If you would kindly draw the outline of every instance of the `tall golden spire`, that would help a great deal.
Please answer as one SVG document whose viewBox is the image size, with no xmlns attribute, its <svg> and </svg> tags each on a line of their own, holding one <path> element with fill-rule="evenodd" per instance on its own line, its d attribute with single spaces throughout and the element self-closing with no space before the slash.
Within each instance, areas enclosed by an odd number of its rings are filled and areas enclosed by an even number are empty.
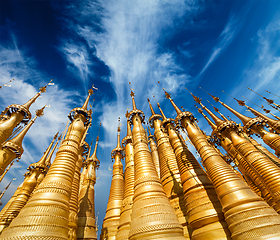
<svg viewBox="0 0 280 240">
<path fill-rule="evenodd" d="M 133 126 L 132 137 L 133 135 L 135 174 L 134 193 L 129 240 L 142 239 L 147 239 L 152 238 L 157 239 L 184 240 L 182 227 L 177 218 L 172 207 L 171 207 L 170 202 L 165 193 L 152 161 L 151 154 L 148 147 L 145 131 L 141 123 L 144 117 L 142 111 L 134 108 L 128 115 L 128 119 L 132 121 Z"/>
<path fill-rule="evenodd" d="M 42 157 L 38 162 L 30 164 L 28 168 L 27 169 L 28 171 L 24 174 L 25 178 L 22 184 L 19 192 L 14 200 L 5 212 L 5 214 L 1 216 L 0 221 L 0 233 L 5 228 L 9 226 L 11 222 L 18 214 L 23 207 L 27 202 L 30 196 L 35 188 L 38 184 L 38 179 L 41 180 L 42 176 L 44 177 L 48 169 L 47 165 L 46 164 L 46 159 L 56 138 L 58 134 L 58 132 L 54 137 L 52 141 L 46 151 Z"/>
<path fill-rule="evenodd" d="M 209 177 L 212 182 L 222 206 L 225 218 L 234 239 L 255 239 L 259 238 L 268 239 L 273 237 L 278 238 L 280 237 L 279 228 L 279 216 L 272 208 L 250 189 L 244 181 L 239 178 L 236 174 L 213 148 L 209 144 L 203 134 L 194 126 L 192 114 L 188 112 L 183 116 L 177 116 L 177 122 L 179 123 L 187 130 L 189 138 L 193 143 L 200 155 Z M 258 221 L 262 218 L 261 223 Z M 251 216 L 259 216 L 257 218 Z"/>
<path fill-rule="evenodd" d="M 2 232 L 1 239 L 19 239 L 26 240 L 31 238 L 35 239 L 45 239 L 49 238 L 58 239 L 68 239 L 69 202 L 71 194 L 72 183 L 74 175 L 76 164 L 78 157 L 78 150 L 85 131 L 86 125 L 90 119 L 89 111 L 84 109 L 75 111 L 71 111 L 73 117 L 72 122 L 68 128 L 68 132 L 56 155 L 56 157 L 46 176 L 39 186 L 34 191 L 28 202 L 22 209 L 17 217 L 12 222 L 9 227 Z"/>
<path fill-rule="evenodd" d="M 255 147 L 252 143 L 245 138 L 240 137 L 238 134 L 238 130 L 234 122 L 226 122 L 219 126 L 217 130 L 219 136 L 224 136 L 228 138 L 232 141 L 233 145 L 240 154 L 250 163 L 252 168 L 258 172 L 262 179 L 275 203 L 274 207 L 278 213 L 280 210 L 280 199 L 275 192 L 280 191 L 280 183 L 279 179 L 280 173 L 280 169 L 273 163 L 271 161 L 267 156 L 263 154 L 257 149 Z M 209 114 L 210 111 L 206 109 Z M 248 121 L 246 125 L 250 124 Z M 273 172 L 275 174 L 270 174 Z M 247 153 L 250 152 L 250 154 Z M 236 114 L 238 113 L 233 113 Z"/>
<path fill-rule="evenodd" d="M 134 153 L 132 141 L 132 134 L 131 129 L 130 122 L 131 121 L 127 120 L 127 133 L 126 137 L 122 139 L 122 145 L 125 150 L 125 173 L 124 177 L 125 181 L 124 182 L 124 193 L 121 210 L 118 231 L 116 236 L 116 240 L 127 240 L 129 236 L 131 219 L 132 208 L 133 204 L 134 188 Z M 125 115 L 128 116 L 128 113 Z"/>
<path fill-rule="evenodd" d="M 154 140 L 154 136 L 151 133 L 149 126 L 148 125 L 148 130 L 149 134 L 148 138 L 148 142 L 150 145 L 151 154 L 154 165 L 159 177 L 160 177 L 160 171 L 159 158 L 158 153 L 157 146 Z"/>
<path fill-rule="evenodd" d="M 88 154 L 87 162 L 87 166 L 86 170 L 85 175 L 81 184 L 81 187 L 79 195 L 79 205 L 77 229 L 77 240 L 88 239 L 97 239 L 95 213 L 94 195 L 95 196 L 94 190 L 94 186 L 96 182 L 96 169 L 98 169 L 100 165 L 100 162 L 96 156 L 97 152 L 97 148 L 99 139 L 99 136 L 97 136 L 94 151 L 90 158 Z"/>
<path fill-rule="evenodd" d="M 190 227 L 194 230 L 191 237 L 198 240 L 211 239 L 230 239 L 230 233 L 227 227 L 227 223 L 225 222 L 221 206 L 213 185 L 198 162 L 182 141 L 174 127 L 173 120 L 164 116 L 163 112 L 158 104 L 161 113 L 164 117 L 163 125 L 168 133 L 170 142 L 174 150 L 181 178 L 183 188 L 184 196 Z"/>
<path fill-rule="evenodd" d="M 103 221 L 103 227 L 102 225 L 101 235 L 100 239 L 104 240 L 107 239 L 111 240 L 116 239 L 117 230 L 119 225 L 120 215 L 122 204 L 123 199 L 124 185 L 123 166 L 120 160 L 124 157 L 123 148 L 121 148 L 120 137 L 120 132 L 121 130 L 119 125 L 118 130 L 117 145 L 115 149 L 112 149 L 111 156 L 115 161 L 113 165 L 113 173 L 111 185 L 109 198 L 105 217 Z"/>
<path fill-rule="evenodd" d="M 256 116 L 261 118 L 265 120 L 265 121 L 273 130 L 279 134 L 280 134 L 280 120 L 276 120 L 269 117 L 248 106 L 246 105 L 247 108 Z"/>
<path fill-rule="evenodd" d="M 51 83 L 52 79 L 46 86 L 42 87 L 38 93 L 32 98 L 29 101 L 22 105 L 17 104 L 13 104 L 7 107 L 1 114 L 2 118 L 0 121 L 0 145 L 7 139 L 11 136 L 13 130 L 20 122 L 24 122 L 24 123 L 28 122 L 31 118 L 31 114 L 29 110 L 30 107 L 36 100 L 41 94 L 41 93 L 46 91 L 47 86 Z M 4 118 L 3 117 L 3 116 L 8 116 Z"/>
<path fill-rule="evenodd" d="M 36 110 L 36 115 L 27 125 L 17 136 L 9 140 L 2 145 L 2 149 L 0 149 L 0 175 L 2 175 L 7 166 L 16 158 L 20 158 L 24 151 L 22 144 L 23 139 L 26 134 L 37 118 L 39 115 L 39 117 L 43 115 L 43 111 L 45 107 L 45 105 L 42 109 Z"/>
<path fill-rule="evenodd" d="M 275 204 L 269 192 L 266 188 L 264 184 L 260 175 L 258 174 L 247 160 L 239 154 L 233 145 L 232 141 L 228 138 L 224 136 L 219 135 L 217 135 L 220 139 L 220 144 L 234 160 L 240 171 L 242 173 L 251 189 L 257 194 L 265 199 L 271 206 L 275 205 Z M 200 112 L 212 127 L 211 122 L 207 116 L 203 114 L 202 110 L 200 108 Z M 215 134 L 217 129 L 217 128 L 214 129 Z"/>
<path fill-rule="evenodd" d="M 255 133 L 261 136 L 264 142 L 273 149 L 275 150 L 277 155 L 280 155 L 280 136 L 277 134 L 272 133 L 265 130 L 263 126 L 266 123 L 262 119 L 258 117 L 254 118 L 247 117 L 241 114 L 230 107 L 224 103 L 220 102 L 221 104 L 238 117 L 242 121 L 244 126 L 243 127 L 244 132 L 248 133 L 249 134 Z M 234 98 L 238 103 L 239 105 L 248 107 L 245 103 L 245 102 Z M 215 99 L 220 99 L 210 95 Z"/>
<path fill-rule="evenodd" d="M 160 178 L 164 189 L 177 216 L 179 220 L 183 227 L 184 233 L 185 238 L 190 239 L 188 228 L 187 215 L 187 210 L 186 212 L 183 190 L 181 184 L 181 180 L 179 170 L 177 165 L 176 158 L 175 154 L 170 144 L 169 139 L 167 134 L 162 131 L 161 126 L 163 125 L 161 120 L 162 116 L 158 114 L 155 114 L 151 104 L 148 99 L 149 104 L 151 109 L 152 115 L 149 119 L 150 126 L 155 129 L 154 134 L 157 144 L 159 158 L 160 172 Z M 164 115 L 165 119 L 166 122 L 166 117 Z M 173 119 L 170 121 L 174 121 Z"/>
</svg>

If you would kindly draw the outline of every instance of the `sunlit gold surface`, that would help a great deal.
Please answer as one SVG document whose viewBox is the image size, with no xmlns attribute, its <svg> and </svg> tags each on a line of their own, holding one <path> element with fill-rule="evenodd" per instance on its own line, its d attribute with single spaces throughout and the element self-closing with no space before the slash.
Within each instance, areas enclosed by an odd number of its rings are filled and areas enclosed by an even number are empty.
<svg viewBox="0 0 280 240">
<path fill-rule="evenodd" d="M 121 211 L 119 224 L 118 231 L 116 237 L 117 240 L 127 240 L 129 235 L 132 209 L 134 192 L 134 153 L 132 141 L 132 136 L 130 124 L 130 121 L 127 121 L 127 135 L 122 141 L 123 148 L 125 149 L 125 175 L 124 190 L 124 194 Z"/>
<path fill-rule="evenodd" d="M 154 136 L 152 134 L 151 136 L 150 128 L 148 128 L 149 130 L 148 143 L 149 141 L 151 153 L 153 162 L 159 177 L 160 177 L 160 173 L 159 158 L 158 153 L 157 146 L 154 140 Z"/>
<path fill-rule="evenodd" d="M 223 216 L 222 208 L 213 186 L 206 174 L 192 154 L 181 141 L 171 122 L 166 121 L 166 128 L 168 132 L 171 144 L 175 152 L 178 165 L 180 171 L 188 215 L 190 225 L 194 231 L 193 231 L 191 239 L 193 240 L 216 239 L 231 239 L 229 230 Z"/>
<path fill-rule="evenodd" d="M 132 119 L 133 127 L 132 133 L 133 137 L 135 173 L 134 194 L 131 221 L 130 233 L 129 240 L 140 239 L 160 239 L 185 240 L 182 227 L 176 216 L 164 191 L 152 161 L 151 154 L 148 147 L 148 143 L 145 135 L 145 131 L 141 123 L 143 119 L 139 116 L 143 116 L 142 112 L 136 108 L 134 97 L 134 93 L 132 93 L 133 109 L 129 114 L 129 118 Z"/>
<path fill-rule="evenodd" d="M 47 85 L 43 87 L 42 87 L 38 93 L 27 102 L 23 105 L 13 104 L 9 106 L 1 113 L 0 122 L 0 145 L 7 139 L 11 136 L 13 130 L 19 123 L 23 121 L 26 122 L 31 119 L 31 114 L 29 110 L 30 107 L 36 100 L 41 94 L 41 93 L 46 91 Z"/>
<path fill-rule="evenodd" d="M 164 128 L 162 126 L 161 116 L 155 113 L 149 101 L 152 114 L 149 120 L 151 127 L 155 128 L 154 135 L 157 143 L 159 159 L 160 171 L 160 178 L 165 192 L 170 200 L 171 205 L 173 208 L 177 216 L 180 223 L 182 224 L 185 238 L 188 239 L 190 238 L 190 233 L 189 233 L 187 213 L 186 204 L 184 198 L 183 190 L 179 171 L 174 151 L 170 143 L 168 135 L 164 132 Z"/>
<path fill-rule="evenodd" d="M 23 151 L 22 143 L 23 139 L 27 132 L 35 121 L 37 117 L 37 116 L 31 120 L 28 124 L 17 136 L 6 142 L 2 145 L 2 149 L 0 149 L 0 174 L 1 176 L 4 172 L 6 168 L 16 157 L 19 158 L 22 154 L 24 150 Z"/>
<path fill-rule="evenodd" d="M 123 157 L 123 150 L 120 144 L 120 128 L 118 131 L 118 138 L 117 147 L 113 150 L 111 154 L 115 161 L 113 165 L 113 173 L 111 185 L 109 198 L 107 206 L 105 218 L 104 217 L 101 233 L 100 240 L 115 240 L 119 223 L 120 218 L 120 214 L 122 205 L 124 188 L 124 183 L 123 166 L 121 160 Z"/>
<path fill-rule="evenodd" d="M 208 143 L 207 141 L 197 128 L 193 125 L 191 116 L 187 113 L 183 114 L 170 97 L 167 95 L 178 114 L 177 119 L 187 131 L 190 139 L 199 153 L 206 169 L 209 177 L 212 182 L 222 206 L 226 221 L 232 234 L 232 238 L 235 240 L 254 239 L 280 239 L 280 221 L 279 216 L 272 208 L 250 189 L 246 183 L 240 179 L 228 165 Z"/>
<path fill-rule="evenodd" d="M 95 215 L 95 209 L 94 198 L 95 194 L 94 190 L 94 186 L 96 182 L 96 169 L 99 167 L 100 163 L 96 156 L 97 149 L 98 143 L 98 137 L 97 139 L 94 151 L 91 157 L 87 158 L 87 165 L 86 170 L 84 176 L 82 180 L 81 187 L 79 195 L 79 203 L 77 235 L 77 239 L 81 240 L 82 239 L 90 239 L 94 240 L 97 239 Z"/>
<path fill-rule="evenodd" d="M 84 123 L 89 121 L 89 114 L 86 109 L 80 109 L 79 111 L 73 112 L 73 120 L 68 129 L 68 132 L 56 155 L 56 157 L 46 176 L 39 186 L 34 191 L 28 202 L 22 209 L 19 214 L 6 229 L 2 232 L 0 239 L 51 239 L 64 240 L 68 239 L 69 199 L 70 201 L 71 190 L 79 149 L 85 130 L 85 125 Z"/>
<path fill-rule="evenodd" d="M 28 170 L 25 174 L 25 178 L 17 195 L 13 201 L 9 206 L 3 215 L 1 215 L 0 222 L 0 226 L 1 232 L 5 227 L 9 226 L 10 222 L 16 217 L 22 208 L 27 202 L 31 194 L 35 188 L 38 184 L 38 179 L 41 174 L 44 176 L 48 169 L 45 161 L 46 161 L 48 155 L 53 145 L 57 135 L 56 135 L 40 160 L 36 163 L 31 164 L 28 168 Z"/>
</svg>

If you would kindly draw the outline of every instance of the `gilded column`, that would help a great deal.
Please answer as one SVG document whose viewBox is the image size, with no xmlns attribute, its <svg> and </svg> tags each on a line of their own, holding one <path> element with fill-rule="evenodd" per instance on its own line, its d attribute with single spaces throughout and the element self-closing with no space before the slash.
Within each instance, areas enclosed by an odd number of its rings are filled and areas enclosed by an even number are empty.
<svg viewBox="0 0 280 240">
<path fill-rule="evenodd" d="M 149 126 L 148 128 L 149 134 L 148 138 L 148 142 L 150 146 L 151 153 L 153 162 L 159 177 L 160 177 L 160 173 L 159 158 L 157 147 L 157 146 L 154 140 L 154 136 L 152 135 Z"/>
<path fill-rule="evenodd" d="M 117 240 L 128 240 L 130 229 L 131 217 L 133 201 L 134 191 L 134 153 L 132 141 L 132 134 L 131 129 L 130 122 L 131 121 L 127 120 L 127 134 L 125 138 L 123 138 L 122 142 L 122 146 L 125 150 L 125 168 L 124 195 L 122 205 L 118 230 L 116 237 Z"/>
<path fill-rule="evenodd" d="M 96 156 L 99 137 L 97 137 L 94 151 L 92 155 L 86 159 L 87 165 L 80 191 L 79 196 L 79 205 L 77 229 L 77 240 L 87 239 L 96 240 L 97 238 L 97 233 L 95 217 L 95 209 L 94 198 L 95 194 L 94 190 L 94 186 L 96 182 L 96 169 L 98 169 L 100 165 L 100 162 Z"/>
<path fill-rule="evenodd" d="M 175 129 L 173 124 L 174 120 L 166 117 L 158 104 L 160 110 L 163 117 L 163 125 L 168 132 L 169 136 L 170 142 L 175 152 L 176 157 L 180 173 L 184 194 L 188 216 L 190 226 L 194 230 L 191 237 L 192 240 L 217 239 L 231 239 L 227 224 L 224 219 L 222 208 L 213 186 L 207 175 L 192 154 L 183 143 L 178 133 Z"/>
<path fill-rule="evenodd" d="M 85 131 L 85 126 L 89 123 L 90 115 L 87 110 L 87 106 L 89 99 L 93 92 L 92 90 L 89 90 L 89 94 L 84 104 L 81 108 L 75 108 L 70 112 L 69 117 L 71 121 L 67 134 L 57 153 L 53 163 L 50 168 L 46 176 L 39 186 L 35 190 L 27 203 L 22 209 L 18 215 L 6 229 L 2 233 L 0 239 L 12 240 L 13 239 L 46 239 L 68 240 L 69 203 L 71 192 L 72 183 L 74 175 L 76 163 L 78 156 L 79 147 Z"/>
<path fill-rule="evenodd" d="M 123 166 L 121 160 L 123 157 L 123 148 L 121 148 L 120 139 L 120 127 L 118 127 L 118 134 L 117 147 L 111 151 L 111 156 L 115 161 L 113 165 L 113 173 L 110 191 L 108 203 L 105 217 L 103 221 L 103 227 L 102 225 L 101 235 L 100 239 L 105 240 L 115 240 L 116 238 L 117 230 L 119 225 L 120 215 L 122 205 L 124 189 L 124 185 Z"/>
<path fill-rule="evenodd" d="M 70 240 L 74 240 L 78 239 L 76 234 L 78 217 L 77 215 L 79 206 L 78 203 L 79 194 L 80 180 L 80 173 L 83 161 L 83 157 L 88 153 L 88 145 L 87 143 L 83 141 L 81 145 L 80 144 L 78 159 L 76 163 L 76 166 L 74 176 L 72 183 L 72 189 L 70 198 L 69 203 L 69 221 L 68 225 L 69 229 L 68 238 Z"/>
<path fill-rule="evenodd" d="M 14 129 L 20 122 L 27 123 L 31 118 L 31 114 L 29 110 L 30 107 L 42 93 L 46 91 L 46 89 L 49 84 L 45 86 L 40 88 L 39 90 L 40 90 L 36 95 L 23 105 L 13 104 L 9 106 L 1 113 L 0 122 L 0 146 L 6 140 L 10 137 Z"/>
<path fill-rule="evenodd" d="M 137 109 L 134 98 L 134 93 L 131 92 L 133 106 L 133 110 L 129 113 L 128 118 L 132 121 L 133 127 L 132 135 L 133 139 L 134 153 L 135 179 L 134 188 L 134 193 L 129 240 L 142 239 L 160 239 L 185 240 L 182 227 L 176 215 L 164 190 L 153 163 L 147 140 L 145 135 L 145 131 L 142 125 L 144 119 L 144 115 L 142 111 Z"/>
<path fill-rule="evenodd" d="M 160 178 L 165 192 L 170 200 L 171 205 L 173 208 L 177 216 L 180 223 L 182 224 L 185 238 L 189 240 L 190 236 L 188 226 L 188 221 L 186 205 L 184 198 L 183 188 L 182 187 L 180 175 L 174 151 L 170 143 L 168 135 L 162 127 L 161 115 L 155 113 L 149 100 L 148 100 L 152 115 L 149 119 L 150 126 L 155 129 L 154 134 L 157 144 L 159 158 L 160 172 Z"/>
<path fill-rule="evenodd" d="M 219 134 L 217 134 L 217 126 L 203 113 L 202 109 L 198 109 L 199 111 L 207 121 L 212 128 L 213 130 L 212 136 L 214 134 L 218 136 L 220 140 L 220 144 L 234 160 L 238 168 L 246 180 L 247 183 L 254 192 L 258 195 L 264 198 L 269 204 L 271 206 L 275 205 L 275 204 L 269 192 L 265 186 L 258 172 L 255 171 L 255 170 L 246 159 L 242 156 L 237 151 L 233 145 L 232 141 L 228 138 Z M 223 119 L 227 120 L 226 118 Z"/>
<path fill-rule="evenodd" d="M 38 179 L 41 174 L 43 175 L 47 172 L 48 168 L 46 164 L 46 161 L 47 157 L 58 134 L 58 132 L 53 139 L 51 143 L 42 157 L 37 163 L 30 164 L 30 165 L 27 169 L 28 171 L 24 174 L 25 178 L 21 186 L 20 190 L 13 201 L 6 210 L 4 214 L 2 216 L 1 214 L 0 223 L 0 232 L 2 232 L 4 228 L 8 227 L 12 220 L 18 215 L 20 211 L 27 202 L 31 194 L 37 185 L 38 183 Z"/>
<path fill-rule="evenodd" d="M 279 215 L 260 197 L 254 193 L 244 181 L 240 179 L 228 165 L 210 145 L 202 134 L 193 124 L 194 118 L 190 112 L 182 112 L 174 103 L 170 95 L 166 91 L 166 96 L 171 102 L 177 113 L 176 122 L 184 127 L 187 131 L 190 139 L 199 153 L 203 162 L 209 177 L 212 182 L 222 206 L 225 218 L 231 232 L 233 240 L 264 239 L 280 238 L 280 222 Z"/>
</svg>

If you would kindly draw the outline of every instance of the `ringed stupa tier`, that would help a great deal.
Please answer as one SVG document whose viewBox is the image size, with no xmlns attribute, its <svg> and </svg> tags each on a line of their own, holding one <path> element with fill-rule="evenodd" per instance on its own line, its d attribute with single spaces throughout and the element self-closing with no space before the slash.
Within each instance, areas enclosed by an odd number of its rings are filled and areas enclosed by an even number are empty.
<svg viewBox="0 0 280 240">
<path fill-rule="evenodd" d="M 190 238 L 188 223 L 187 211 L 185 205 L 183 190 L 181 183 L 180 175 L 174 151 L 170 143 L 169 138 L 167 133 L 163 131 L 162 126 L 162 116 L 157 113 L 156 115 L 148 97 L 148 101 L 152 115 L 149 119 L 150 126 L 154 129 L 154 134 L 157 144 L 159 158 L 160 176 L 161 182 L 163 186 L 165 192 L 170 200 L 171 205 L 173 208 L 179 220 L 184 229 L 184 235 L 186 239 Z"/>
<path fill-rule="evenodd" d="M 167 130 L 171 144 L 174 150 L 176 157 L 180 173 L 184 194 L 186 208 L 188 216 L 188 219 L 190 226 L 193 230 L 191 237 L 191 239 L 201 240 L 208 239 L 230 239 L 230 232 L 224 218 L 221 205 L 213 186 L 207 175 L 193 155 L 187 148 L 179 136 L 179 132 L 175 130 L 174 120 L 165 116 L 159 104 L 157 104 L 163 117 L 163 126 Z"/>
<path fill-rule="evenodd" d="M 142 111 L 136 108 L 136 106 L 133 92 L 131 92 L 133 110 L 129 112 L 128 117 L 132 122 L 133 126 L 132 134 L 134 150 L 135 181 L 134 186 L 134 193 L 129 240 L 142 239 L 160 239 L 185 240 L 183 233 L 183 229 L 176 215 L 164 190 L 153 163 L 152 157 L 149 149 L 145 131 L 142 125 L 144 119 L 144 115 Z"/>
<path fill-rule="evenodd" d="M 109 198 L 107 206 L 105 218 L 104 217 L 101 233 L 101 240 L 115 240 L 117 234 L 120 218 L 122 204 L 124 193 L 124 182 L 123 165 L 121 161 L 124 156 L 123 149 L 121 146 L 120 137 L 120 132 L 121 130 L 119 125 L 118 129 L 117 144 L 116 148 L 112 150 L 111 155 L 114 160 L 113 169 L 113 173 L 110 191 Z"/>
<path fill-rule="evenodd" d="M 229 230 L 231 231 L 231 236 L 234 240 L 253 239 L 265 239 L 274 238 L 276 239 L 280 237 L 279 216 L 264 200 L 252 191 L 249 187 L 233 170 L 209 144 L 204 136 L 194 124 L 194 116 L 189 112 L 183 112 L 178 108 L 169 94 L 165 92 L 167 97 L 170 101 L 177 113 L 175 121 L 187 130 L 189 138 L 199 153 L 209 177 L 212 182 L 222 206 L 226 222 L 228 223 Z M 219 120 L 220 124 L 224 121 Z M 262 218 L 261 221 L 258 219 Z"/>
<path fill-rule="evenodd" d="M 89 239 L 93 240 L 97 239 L 97 234 L 95 214 L 95 202 L 94 197 L 95 195 L 94 186 L 96 182 L 96 169 L 98 169 L 100 165 L 100 162 L 97 157 L 97 149 L 99 137 L 97 137 L 95 146 L 93 154 L 86 159 L 86 164 L 85 171 L 83 179 L 80 179 L 81 183 L 80 182 L 79 204 L 79 208 L 77 216 L 78 216 L 77 225 L 77 239 L 80 240 L 85 239 Z M 90 155 L 90 150 L 89 153 Z"/>
<path fill-rule="evenodd" d="M 24 174 L 25 178 L 19 190 L 20 190 L 11 204 L 5 208 L 5 212 L 1 210 L 0 217 L 0 232 L 2 232 L 4 228 L 8 227 L 11 222 L 18 214 L 23 207 L 27 202 L 34 189 L 45 175 L 48 170 L 48 166 L 46 162 L 48 156 L 57 137 L 58 133 L 54 136 L 54 137 L 52 141 L 44 154 L 41 159 L 37 162 L 30 165 L 27 170 L 29 170 Z"/>
<path fill-rule="evenodd" d="M 0 239 L 54 239 L 67 240 L 69 230 L 68 226 L 69 212 L 69 202 L 72 190 L 71 190 L 77 159 L 78 161 L 79 148 L 85 132 L 87 124 L 89 123 L 91 116 L 87 108 L 90 96 L 93 94 L 93 90 L 91 89 L 84 104 L 81 108 L 75 108 L 70 113 L 70 117 L 71 123 L 68 128 L 68 131 L 46 176 L 39 186 L 35 190 L 26 205 L 21 210 L 17 217 L 12 222 L 1 234 Z"/>
<path fill-rule="evenodd" d="M 122 142 L 122 146 L 125 152 L 125 160 L 124 183 L 124 193 L 119 222 L 118 231 L 116 237 L 117 240 L 124 240 L 128 239 L 130 230 L 131 216 L 133 203 L 134 189 L 134 151 L 132 141 L 132 139 L 131 124 L 129 120 L 127 120 L 127 133 L 126 137 L 123 138 Z"/>
</svg>

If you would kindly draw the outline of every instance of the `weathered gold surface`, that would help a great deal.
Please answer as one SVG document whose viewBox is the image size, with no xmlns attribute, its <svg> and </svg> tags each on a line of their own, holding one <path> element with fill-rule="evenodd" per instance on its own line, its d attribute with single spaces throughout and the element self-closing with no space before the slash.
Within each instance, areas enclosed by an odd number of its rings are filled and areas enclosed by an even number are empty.
<svg viewBox="0 0 280 240">
<path fill-rule="evenodd" d="M 120 218 L 120 214 L 122 205 L 124 188 L 124 183 L 123 166 L 121 160 L 123 157 L 123 150 L 120 144 L 120 128 L 118 128 L 118 136 L 117 147 L 113 150 L 111 154 L 115 161 L 113 165 L 113 173 L 111 185 L 109 198 L 107 206 L 106 213 L 103 223 L 100 239 L 103 240 L 115 240 L 119 223 Z"/>
<path fill-rule="evenodd" d="M 81 182 L 81 187 L 79 195 L 79 203 L 77 235 L 77 239 L 81 240 L 82 239 L 90 239 L 94 240 L 97 239 L 95 217 L 95 210 L 94 197 L 95 195 L 94 190 L 94 186 L 96 182 L 96 171 L 99 167 L 100 163 L 96 155 L 97 151 L 98 141 L 98 136 L 97 138 L 94 151 L 92 155 L 86 159 L 87 165 L 85 173 L 83 179 L 81 179 L 82 183 Z"/>
<path fill-rule="evenodd" d="M 164 126 L 168 132 L 170 141 L 175 153 L 180 173 L 188 215 L 189 223 L 192 229 L 194 230 L 191 236 L 191 240 L 218 239 L 231 239 L 227 224 L 224 219 L 222 208 L 213 186 L 207 175 L 192 154 L 182 142 L 178 132 L 175 129 L 171 119 L 167 119 L 161 109 L 161 112 L 164 118 Z"/>
<path fill-rule="evenodd" d="M 184 195 L 179 171 L 174 151 L 170 143 L 168 135 L 164 131 L 164 127 L 162 127 L 161 115 L 155 114 L 149 99 L 148 99 L 152 115 L 149 120 L 151 127 L 155 129 L 154 134 L 157 143 L 159 159 L 160 171 L 160 178 L 165 192 L 170 200 L 171 205 L 173 208 L 177 216 L 179 221 L 183 227 L 184 235 L 186 239 L 190 239 L 190 235 L 189 231 L 186 204 L 184 199 Z"/>
<path fill-rule="evenodd" d="M 199 130 L 193 125 L 191 117 L 186 116 L 187 114 L 183 114 L 179 108 L 175 104 L 169 95 L 167 95 L 178 114 L 177 119 L 187 131 L 190 139 L 199 153 L 206 169 L 209 177 L 212 182 L 222 206 L 226 221 L 232 234 L 232 238 L 235 240 L 254 239 L 280 239 L 280 219 L 278 214 L 272 208 L 250 189 L 246 183 L 240 179 L 228 165 L 209 144 Z"/>
<path fill-rule="evenodd" d="M 122 141 L 122 145 L 125 150 L 125 174 L 124 191 L 124 195 L 122 205 L 118 230 L 116 237 L 117 240 L 127 240 L 129 236 L 130 228 L 131 217 L 133 201 L 134 191 L 134 153 L 132 141 L 132 136 L 130 122 L 128 119 L 127 124 L 127 135 Z"/>
<path fill-rule="evenodd" d="M 145 131 L 142 125 L 143 118 L 141 111 L 137 109 L 134 98 L 134 94 L 132 92 L 133 109 L 129 114 L 129 116 L 132 120 L 133 126 L 132 137 L 133 135 L 134 157 L 135 175 L 134 192 L 133 205 L 132 209 L 130 233 L 129 240 L 140 239 L 160 239 L 185 240 L 182 227 L 176 216 L 164 191 L 152 161 L 151 154 L 148 147 L 148 143 L 145 135 Z"/>
<path fill-rule="evenodd" d="M 84 108 L 73 114 L 74 118 L 68 129 L 67 134 L 58 151 L 55 159 L 46 176 L 39 186 L 34 191 L 28 202 L 22 209 L 19 214 L 6 229 L 2 232 L 0 239 L 5 239 L 9 240 L 16 239 L 58 239 L 56 240 L 68 239 L 69 199 L 70 201 L 71 190 L 79 149 L 85 130 L 85 122 L 89 122 L 90 117 L 88 111 Z"/>
</svg>

